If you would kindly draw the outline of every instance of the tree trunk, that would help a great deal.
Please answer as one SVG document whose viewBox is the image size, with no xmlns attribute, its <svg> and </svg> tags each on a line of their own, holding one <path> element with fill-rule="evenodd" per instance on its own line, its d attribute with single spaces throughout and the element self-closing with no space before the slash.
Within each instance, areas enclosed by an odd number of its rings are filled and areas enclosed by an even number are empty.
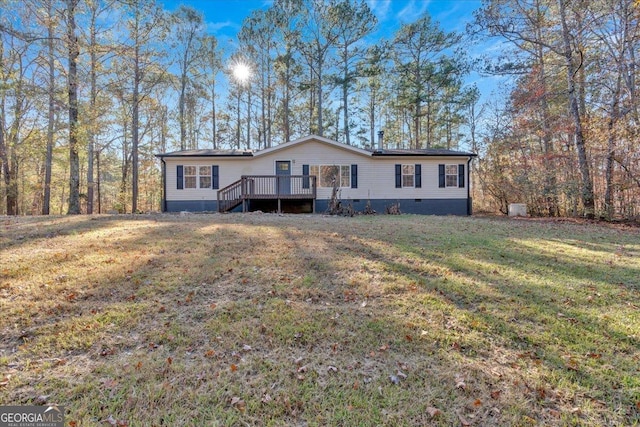
<svg viewBox="0 0 640 427">
<path fill-rule="evenodd" d="M 250 82 L 247 82 L 248 85 L 247 90 L 247 135 L 246 146 L 247 150 L 251 150 L 251 144 L 250 140 L 251 134 L 251 86 Z"/>
<path fill-rule="evenodd" d="M 272 76 L 271 72 L 272 64 L 271 60 L 269 60 L 267 79 L 267 117 L 267 125 L 265 139 L 266 144 L 266 148 L 270 148 L 272 145 L 271 138 L 272 140 L 272 132 L 273 110 L 273 99 Z"/>
<path fill-rule="evenodd" d="M 323 68 L 324 64 L 320 57 L 317 66 L 318 67 L 316 75 L 317 75 L 317 83 L 316 81 L 317 89 L 317 126 L 318 136 L 322 137 L 324 133 L 323 122 L 323 83 L 322 79 L 323 75 Z"/>
<path fill-rule="evenodd" d="M 44 215 L 49 215 L 50 211 L 51 184 L 52 170 L 52 164 L 54 137 L 55 105 L 55 68 L 54 45 L 53 17 L 54 13 L 53 8 L 53 3 L 51 0 L 48 5 L 48 38 L 47 42 L 48 50 L 48 66 L 49 70 L 48 99 L 48 112 L 47 135 L 47 139 L 45 161 L 45 170 L 42 213 Z"/>
<path fill-rule="evenodd" d="M 100 174 L 100 170 L 101 172 L 100 165 L 100 150 L 96 150 L 96 189 L 97 209 L 97 213 L 100 214 L 102 213 L 101 204 L 101 197 Z"/>
<path fill-rule="evenodd" d="M 344 116 L 343 123 L 345 135 L 345 141 L 347 145 L 351 145 L 350 136 L 349 120 L 348 107 L 348 81 L 349 77 L 348 68 L 348 64 L 347 60 L 348 56 L 348 47 L 345 43 L 343 54 L 344 67 L 343 72 L 342 92 L 343 104 L 343 112 Z"/>
<path fill-rule="evenodd" d="M 290 127 L 290 96 L 291 74 L 291 62 L 290 53 L 291 52 L 287 51 L 286 58 L 286 70 L 285 75 L 286 80 L 284 85 L 283 108 L 284 118 L 283 116 L 284 124 L 284 142 L 290 141 L 290 134 L 291 136 Z"/>
<path fill-rule="evenodd" d="M 141 80 L 139 49 L 138 41 L 136 39 L 136 43 L 134 55 L 134 81 L 132 103 L 132 126 L 131 130 L 132 136 L 132 158 L 131 162 L 132 168 L 132 213 L 137 213 L 138 191 L 138 168 L 139 124 L 139 88 Z"/>
<path fill-rule="evenodd" d="M 6 195 L 5 199 L 6 203 L 6 211 L 7 215 L 17 215 L 17 186 L 15 183 L 15 176 L 12 171 L 12 162 L 10 162 L 10 155 L 6 137 L 4 130 L 6 121 L 5 120 L 5 98 L 3 95 L 0 99 L 0 160 L 2 164 L 2 169 L 5 186 Z M 3 62 L 4 44 L 0 41 L 0 64 L 4 64 Z M 16 114 L 16 119 L 19 117 Z"/>
<path fill-rule="evenodd" d="M 185 111 L 185 102 L 186 104 L 185 96 L 187 81 L 187 77 L 184 71 L 181 76 L 181 82 L 179 100 L 179 113 L 180 135 L 180 146 L 181 150 L 186 150 L 186 134 Z"/>
<path fill-rule="evenodd" d="M 161 106 L 161 124 L 160 147 L 160 151 L 164 154 L 167 150 L 167 130 L 168 112 L 168 108 L 165 104 L 165 106 Z M 214 149 L 217 148 L 214 144 Z M 215 138 L 214 143 L 215 145 Z M 215 124 L 214 128 L 215 130 Z M 215 123 L 215 119 L 214 122 Z"/>
<path fill-rule="evenodd" d="M 546 201 L 547 214 L 551 217 L 559 216 L 556 171 L 555 162 L 553 158 L 553 153 L 552 136 L 550 123 L 551 117 L 547 94 L 548 89 L 546 79 L 546 73 L 543 49 L 542 45 L 538 44 L 537 49 L 538 61 L 540 68 L 539 77 L 542 90 L 542 95 L 540 99 L 540 106 L 542 117 L 542 128 L 543 132 L 542 136 L 544 152 L 545 178 L 543 193 Z M 538 38 L 541 39 L 541 34 L 538 32 Z"/>
<path fill-rule="evenodd" d="M 15 194 L 18 187 L 14 185 L 16 179 L 12 179 L 12 170 L 10 166 L 8 149 L 6 144 L 4 131 L 5 115 L 5 107 L 4 98 L 2 98 L 0 106 L 0 160 L 2 163 L 2 169 L 6 192 L 6 210 L 7 215 L 17 215 L 17 194 Z M 2 59 L 1 50 L 0 52 L 0 60 Z M 0 47 L 3 45 L 0 42 Z"/>
<path fill-rule="evenodd" d="M 78 113 L 77 62 L 79 54 L 79 50 L 77 38 L 75 32 L 76 27 L 75 22 L 75 9 L 79 0 L 67 0 L 68 28 L 68 47 L 69 59 L 68 82 L 69 110 L 69 153 L 70 157 L 69 162 L 70 168 L 69 197 L 68 214 L 80 214 L 79 188 L 79 179 L 80 175 L 79 166 L 78 141 Z"/>
<path fill-rule="evenodd" d="M 412 148 L 419 149 L 421 148 L 420 137 L 421 137 L 420 133 L 420 125 L 421 105 L 420 101 L 418 96 L 418 98 L 414 105 L 414 133 L 415 138 L 414 143 Z"/>
<path fill-rule="evenodd" d="M 559 0 L 562 29 L 562 35 L 564 51 L 564 56 L 566 63 L 570 113 L 574 126 L 574 131 L 575 143 L 582 180 L 581 187 L 581 199 L 584 209 L 585 217 L 591 219 L 595 218 L 595 208 L 593 184 L 587 155 L 580 111 L 578 95 L 576 85 L 576 75 L 579 70 L 574 63 L 573 53 L 571 43 L 571 38 L 566 18 L 566 7 L 565 0 Z M 578 67 L 583 66 L 580 63 Z"/>
<path fill-rule="evenodd" d="M 97 50 L 96 33 L 96 16 L 98 1 L 91 4 L 92 9 L 90 35 L 90 103 L 89 112 L 90 122 L 88 132 L 87 175 L 87 214 L 93 214 L 94 194 L 94 163 L 95 137 L 97 122 L 97 74 L 96 76 L 97 61 L 96 48 Z"/>
<path fill-rule="evenodd" d="M 216 108 L 215 95 L 216 97 L 215 88 L 215 78 L 211 85 L 211 93 L 212 115 L 212 148 L 217 150 L 218 146 L 217 142 L 216 115 Z"/>
<path fill-rule="evenodd" d="M 376 135 L 375 130 L 376 125 L 375 120 L 376 116 L 375 111 L 377 101 L 376 98 L 376 89 L 372 86 L 369 98 L 369 116 L 370 138 L 370 144 L 372 149 L 376 147 L 376 143 L 375 139 Z"/>
<path fill-rule="evenodd" d="M 613 172 L 616 150 L 615 151 L 616 135 L 616 126 L 619 115 L 619 99 L 621 88 L 622 73 L 619 73 L 617 79 L 615 89 L 612 98 L 610 114 L 608 122 L 608 132 L 607 151 L 605 175 L 606 185 L 604 201 L 605 205 L 605 213 L 608 220 L 612 219 L 614 215 L 613 193 L 614 191 Z"/>
</svg>

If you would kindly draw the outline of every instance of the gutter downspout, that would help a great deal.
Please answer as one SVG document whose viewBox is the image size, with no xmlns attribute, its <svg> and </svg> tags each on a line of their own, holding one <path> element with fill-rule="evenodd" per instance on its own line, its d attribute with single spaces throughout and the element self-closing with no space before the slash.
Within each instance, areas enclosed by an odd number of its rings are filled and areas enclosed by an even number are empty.
<svg viewBox="0 0 640 427">
<path fill-rule="evenodd" d="M 162 168 L 162 193 L 161 208 L 161 212 L 164 213 L 167 211 L 166 202 L 166 163 L 162 157 L 160 157 L 160 158 L 162 165 L 161 170 Z"/>
<path fill-rule="evenodd" d="M 467 215 L 470 216 L 472 215 L 472 203 L 471 196 L 470 192 L 472 183 L 471 180 L 471 169 L 470 165 L 473 159 L 474 158 L 470 156 L 468 160 L 467 167 Z"/>
</svg>

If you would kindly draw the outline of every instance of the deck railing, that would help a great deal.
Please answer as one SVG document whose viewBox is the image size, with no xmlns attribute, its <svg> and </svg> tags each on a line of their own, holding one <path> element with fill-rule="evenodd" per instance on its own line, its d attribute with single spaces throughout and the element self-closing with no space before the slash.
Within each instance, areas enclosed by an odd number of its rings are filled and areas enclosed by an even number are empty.
<svg viewBox="0 0 640 427">
<path fill-rule="evenodd" d="M 241 179 L 227 186 L 222 189 L 218 190 L 217 196 L 218 202 L 218 208 L 219 212 L 227 212 L 231 210 L 243 202 L 243 186 L 244 180 Z"/>
<path fill-rule="evenodd" d="M 272 199 L 270 200 L 296 199 L 301 200 L 306 199 L 315 200 L 317 193 L 316 176 L 310 175 L 247 175 L 241 177 L 241 179 L 218 191 L 218 206 L 220 212 L 227 212 L 246 201 L 253 199 Z"/>
</svg>

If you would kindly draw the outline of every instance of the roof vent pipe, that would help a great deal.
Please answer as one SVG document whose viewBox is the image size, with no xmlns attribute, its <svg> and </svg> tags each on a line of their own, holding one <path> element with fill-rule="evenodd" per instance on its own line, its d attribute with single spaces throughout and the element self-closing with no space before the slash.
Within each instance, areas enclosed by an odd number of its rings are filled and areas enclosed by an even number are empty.
<svg viewBox="0 0 640 427">
<path fill-rule="evenodd" d="M 384 133 L 385 132 L 381 130 L 379 131 L 378 132 L 378 144 L 377 146 L 378 150 L 383 150 Z"/>
</svg>

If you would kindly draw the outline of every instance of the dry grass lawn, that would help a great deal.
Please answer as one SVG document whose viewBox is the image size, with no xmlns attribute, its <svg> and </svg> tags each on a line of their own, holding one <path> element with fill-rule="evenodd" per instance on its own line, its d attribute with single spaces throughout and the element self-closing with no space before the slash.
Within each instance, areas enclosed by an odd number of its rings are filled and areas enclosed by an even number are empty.
<svg viewBox="0 0 640 427">
<path fill-rule="evenodd" d="M 443 426 L 596 426 L 640 425 L 640 229 L 566 221 L 410 216 L 384 216 L 345 218 L 302 215 L 205 215 L 103 216 L 0 218 L 0 405 L 65 404 L 68 426 L 277 426 L 372 425 Z"/>
</svg>

